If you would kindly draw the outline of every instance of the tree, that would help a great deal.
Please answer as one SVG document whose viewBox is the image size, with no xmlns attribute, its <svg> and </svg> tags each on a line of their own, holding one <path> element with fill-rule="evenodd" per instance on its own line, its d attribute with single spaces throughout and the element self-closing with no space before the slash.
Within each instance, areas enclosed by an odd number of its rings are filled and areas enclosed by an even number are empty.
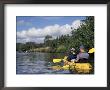
<svg viewBox="0 0 110 90">
<path fill-rule="evenodd" d="M 76 48 L 83 44 L 87 49 L 93 47 L 94 47 L 94 17 L 90 16 L 88 18 L 87 16 L 85 20 L 83 20 L 83 24 L 76 30 L 74 30 L 71 32 L 72 36 L 71 42 L 72 41 L 73 42 L 72 46 L 74 46 Z"/>
<path fill-rule="evenodd" d="M 48 35 L 46 36 L 45 37 L 44 42 L 45 46 L 51 46 L 51 45 L 52 41 L 51 43 L 52 39 L 52 36 Z"/>
</svg>

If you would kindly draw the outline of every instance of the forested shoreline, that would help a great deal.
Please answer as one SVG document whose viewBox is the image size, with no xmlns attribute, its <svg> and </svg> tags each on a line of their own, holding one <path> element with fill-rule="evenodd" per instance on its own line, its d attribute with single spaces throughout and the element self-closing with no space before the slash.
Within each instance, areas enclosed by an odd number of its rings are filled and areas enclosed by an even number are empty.
<svg viewBox="0 0 110 90">
<path fill-rule="evenodd" d="M 94 47 L 94 18 L 93 16 L 89 16 L 84 20 L 82 20 L 83 23 L 81 24 L 79 28 L 75 29 L 71 28 L 72 29 L 71 34 L 63 35 L 56 37 L 58 38 L 53 38 L 53 37 L 49 35 L 45 36 L 44 43 L 40 43 L 40 44 L 33 42 L 20 43 L 16 43 L 16 50 L 19 51 L 25 51 L 34 52 L 32 51 L 37 52 L 67 52 L 70 48 L 74 47 L 76 50 L 77 51 L 79 50 L 79 46 L 81 45 L 85 45 L 84 46 L 86 49 L 87 50 L 90 48 Z"/>
</svg>

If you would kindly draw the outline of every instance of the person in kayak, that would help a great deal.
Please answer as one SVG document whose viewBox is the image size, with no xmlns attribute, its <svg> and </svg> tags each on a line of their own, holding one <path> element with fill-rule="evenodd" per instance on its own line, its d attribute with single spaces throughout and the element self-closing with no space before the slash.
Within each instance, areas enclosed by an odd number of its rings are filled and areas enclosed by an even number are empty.
<svg viewBox="0 0 110 90">
<path fill-rule="evenodd" d="M 76 62 L 82 62 L 83 63 L 88 62 L 89 56 L 89 54 L 85 51 L 84 46 L 80 46 L 80 51 L 78 55 L 77 54 Z"/>
<path fill-rule="evenodd" d="M 67 62 L 68 60 L 70 62 L 75 60 L 77 56 L 76 57 L 75 48 L 71 48 L 70 52 L 67 58 Z"/>
</svg>

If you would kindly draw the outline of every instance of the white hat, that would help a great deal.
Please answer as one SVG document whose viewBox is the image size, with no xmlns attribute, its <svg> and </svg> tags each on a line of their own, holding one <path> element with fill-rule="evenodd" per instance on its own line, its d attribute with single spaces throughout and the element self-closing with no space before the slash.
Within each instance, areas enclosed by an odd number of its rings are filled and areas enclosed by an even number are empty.
<svg viewBox="0 0 110 90">
<path fill-rule="evenodd" d="M 75 51 L 75 48 L 71 48 L 71 51 Z"/>
</svg>

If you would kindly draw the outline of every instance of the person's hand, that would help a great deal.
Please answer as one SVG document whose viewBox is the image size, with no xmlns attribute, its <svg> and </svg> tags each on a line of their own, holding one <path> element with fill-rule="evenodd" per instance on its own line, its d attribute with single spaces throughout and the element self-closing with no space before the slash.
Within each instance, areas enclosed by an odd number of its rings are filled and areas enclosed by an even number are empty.
<svg viewBox="0 0 110 90">
<path fill-rule="evenodd" d="M 67 65 L 67 61 L 65 59 L 64 64 L 65 65 Z"/>
<path fill-rule="evenodd" d="M 71 61 L 70 66 L 76 65 L 75 64 L 75 60 L 73 61 Z"/>
<path fill-rule="evenodd" d="M 66 60 L 64 63 L 66 64 L 64 65 L 69 65 L 70 63 L 70 62 Z"/>
<path fill-rule="evenodd" d="M 75 62 L 76 62 L 80 61 L 76 59 Z"/>
</svg>

